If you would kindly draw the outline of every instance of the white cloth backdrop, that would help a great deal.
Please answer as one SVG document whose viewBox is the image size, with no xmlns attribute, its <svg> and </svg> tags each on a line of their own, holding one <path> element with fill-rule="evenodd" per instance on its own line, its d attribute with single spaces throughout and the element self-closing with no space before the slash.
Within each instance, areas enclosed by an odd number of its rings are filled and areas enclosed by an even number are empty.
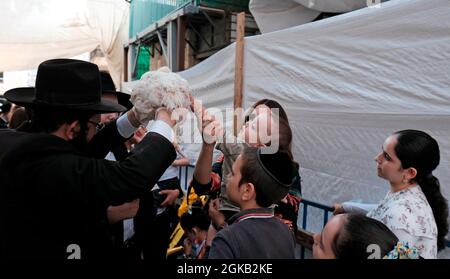
<svg viewBox="0 0 450 279">
<path fill-rule="evenodd" d="M 450 19 L 450 0 L 394 0 L 383 4 L 378 8 L 367 8 L 293 28 L 246 38 L 244 60 L 244 103 L 246 107 L 263 97 L 277 100 L 286 108 L 294 133 L 294 151 L 296 160 L 300 161 L 304 197 L 325 204 L 355 199 L 360 199 L 366 202 L 378 202 L 389 191 L 387 182 L 377 177 L 374 157 L 380 150 L 385 138 L 395 131 L 407 128 L 425 130 L 438 140 L 441 150 L 441 162 L 434 174 L 440 179 L 444 195 L 450 199 Z M 181 73 L 190 83 L 197 98 L 203 100 L 207 107 L 232 107 L 233 93 L 235 45 L 231 45 L 205 61 Z M 320 229 L 319 221 L 309 227 L 314 230 Z M 191 150 L 198 150 L 198 145 L 192 145 Z"/>
<path fill-rule="evenodd" d="M 10 71 L 34 69 L 43 61 L 54 58 L 73 57 L 94 50 L 98 45 L 106 55 L 110 72 L 116 85 L 120 85 L 123 66 L 123 45 L 128 38 L 129 14 L 129 4 L 122 0 L 47 0 L 43 1 L 29 0 L 1 0 L 0 5 L 0 71 Z"/>
<path fill-rule="evenodd" d="M 381 0 L 297 0 L 279 0 L 275 1 L 271 0 L 250 0 L 249 5 L 249 9 L 256 21 L 259 28 L 262 33 L 266 33 L 304 24 L 310 22 L 319 16 L 320 12 L 339 13 L 348 12 L 381 2 Z"/>
</svg>

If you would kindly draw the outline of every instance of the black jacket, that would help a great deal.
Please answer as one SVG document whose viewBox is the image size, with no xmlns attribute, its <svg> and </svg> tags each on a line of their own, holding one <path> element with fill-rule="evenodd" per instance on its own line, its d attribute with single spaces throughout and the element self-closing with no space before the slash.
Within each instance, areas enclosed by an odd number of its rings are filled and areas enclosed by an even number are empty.
<svg viewBox="0 0 450 279">
<path fill-rule="evenodd" d="M 6 129 L 8 127 L 8 123 L 0 117 L 0 129 Z"/>
<path fill-rule="evenodd" d="M 93 139 L 95 158 L 84 157 L 68 142 L 54 135 L 26 133 L 0 129 L 0 258 L 58 258 L 65 259 L 72 254 L 69 245 L 73 244 L 80 249 L 82 259 L 102 258 L 110 252 L 102 250 L 104 243 L 97 243 L 103 239 L 97 235 L 103 225 L 99 223 L 106 211 L 107 205 L 118 205 L 137 198 L 150 189 L 176 157 L 173 145 L 161 135 L 150 132 L 135 149 L 132 155 L 122 162 L 113 162 L 97 158 L 104 157 L 109 147 L 101 144 L 109 139 L 120 140 L 115 123 Z"/>
</svg>

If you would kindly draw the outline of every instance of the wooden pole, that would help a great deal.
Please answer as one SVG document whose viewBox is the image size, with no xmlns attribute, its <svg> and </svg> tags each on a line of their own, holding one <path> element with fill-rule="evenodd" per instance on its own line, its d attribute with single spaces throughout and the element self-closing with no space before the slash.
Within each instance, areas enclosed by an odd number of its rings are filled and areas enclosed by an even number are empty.
<svg viewBox="0 0 450 279">
<path fill-rule="evenodd" d="M 186 44 L 185 40 L 186 26 L 186 18 L 184 17 L 178 17 L 177 22 L 177 71 L 183 71 L 185 68 L 185 52 Z"/>
<path fill-rule="evenodd" d="M 128 80 L 128 52 L 129 48 L 128 46 L 124 48 L 124 56 L 123 73 L 124 81 L 127 82 Z"/>
<path fill-rule="evenodd" d="M 245 25 L 245 12 L 242 12 L 237 15 L 236 34 L 236 47 L 235 72 L 234 95 L 234 109 L 242 108 L 243 90 L 243 69 L 244 47 Z M 234 135 L 236 136 L 241 126 L 242 116 L 234 114 Z"/>
</svg>

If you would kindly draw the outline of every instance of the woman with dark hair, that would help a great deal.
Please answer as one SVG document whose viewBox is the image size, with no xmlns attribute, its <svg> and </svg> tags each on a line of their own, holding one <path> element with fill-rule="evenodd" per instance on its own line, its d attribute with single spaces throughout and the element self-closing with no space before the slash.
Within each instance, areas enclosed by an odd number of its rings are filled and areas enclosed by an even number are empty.
<svg viewBox="0 0 450 279">
<path fill-rule="evenodd" d="M 448 232 L 448 205 L 440 190 L 439 180 L 432 173 L 439 164 L 440 158 L 439 146 L 436 140 L 424 132 L 416 130 L 401 130 L 387 138 L 382 147 L 382 152 L 376 156 L 378 175 L 390 182 L 390 190 L 384 199 L 373 209 L 368 212 L 367 216 L 381 221 L 388 226 L 399 239 L 408 242 L 418 248 L 420 255 L 424 258 L 437 258 L 437 251 L 445 248 L 445 237 Z M 352 211 L 347 208 L 337 205 L 335 213 Z"/>
<path fill-rule="evenodd" d="M 360 214 L 341 214 L 334 217 L 329 221 L 320 234 L 314 234 L 313 259 L 379 259 L 383 258 L 394 259 L 415 259 L 419 258 L 418 254 L 416 249 L 405 246 L 406 244 L 399 242 L 397 236 L 390 231 L 388 227 L 379 221 Z"/>
</svg>

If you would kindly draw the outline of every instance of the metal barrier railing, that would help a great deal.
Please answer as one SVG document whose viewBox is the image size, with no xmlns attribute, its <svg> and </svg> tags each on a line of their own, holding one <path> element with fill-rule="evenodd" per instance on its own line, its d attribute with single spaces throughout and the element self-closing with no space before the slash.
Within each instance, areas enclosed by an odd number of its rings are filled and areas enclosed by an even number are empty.
<svg viewBox="0 0 450 279">
<path fill-rule="evenodd" d="M 329 214 L 334 211 L 333 207 L 312 201 L 302 198 L 301 203 L 303 204 L 302 221 L 302 229 L 307 231 L 308 211 L 309 207 L 315 208 L 323 210 L 323 220 L 322 225 L 325 226 L 329 218 Z M 188 186 L 189 168 L 195 168 L 195 165 L 188 165 L 186 166 L 179 166 L 179 175 L 180 181 L 182 178 L 183 170 L 184 168 L 184 190 L 187 191 Z M 300 259 L 304 259 L 305 253 L 305 248 L 302 246 L 301 251 Z M 450 240 L 446 240 L 446 246 L 450 248 Z"/>
<path fill-rule="evenodd" d="M 188 184 L 189 170 L 190 168 L 194 169 L 195 167 L 195 165 L 190 165 L 192 164 L 184 166 L 179 166 L 179 176 L 180 182 L 181 184 L 181 179 L 183 179 L 184 183 L 182 183 L 182 189 L 185 191 L 187 191 L 189 185 Z M 183 174 L 183 169 L 184 171 L 184 177 Z"/>
<path fill-rule="evenodd" d="M 328 221 L 329 217 L 329 213 L 333 211 L 332 207 L 328 206 L 302 198 L 300 202 L 304 205 L 303 206 L 302 229 L 307 230 L 308 207 L 319 208 L 317 209 L 322 209 L 324 213 L 323 218 L 323 227 Z M 194 168 L 195 168 L 195 165 L 189 165 L 185 166 L 180 166 L 179 169 L 179 176 L 180 180 L 184 180 L 181 182 L 184 190 L 187 191 L 188 185 L 189 173 L 189 169 Z M 304 246 L 301 249 L 301 258 L 304 258 L 305 250 Z"/>
<path fill-rule="evenodd" d="M 323 227 L 325 226 L 328 221 L 330 212 L 333 212 L 333 207 L 332 207 L 315 202 L 303 198 L 302 197 L 301 202 L 303 205 L 303 210 L 302 215 L 303 213 L 302 222 L 302 229 L 305 230 L 307 229 L 308 207 L 310 207 L 321 209 L 323 210 Z M 300 258 L 304 260 L 305 253 L 305 249 L 302 245 L 301 249 L 301 253 Z"/>
<path fill-rule="evenodd" d="M 328 221 L 330 212 L 332 213 L 335 209 L 333 207 L 322 204 L 305 199 L 302 198 L 301 203 L 303 203 L 303 210 L 302 225 L 302 229 L 305 230 L 307 229 L 308 208 L 310 206 L 314 208 L 322 209 L 323 211 L 323 227 L 325 226 Z M 304 260 L 305 253 L 305 249 L 303 246 L 301 249 L 301 253 L 300 258 Z M 446 240 L 446 247 L 450 247 L 450 240 Z"/>
</svg>

